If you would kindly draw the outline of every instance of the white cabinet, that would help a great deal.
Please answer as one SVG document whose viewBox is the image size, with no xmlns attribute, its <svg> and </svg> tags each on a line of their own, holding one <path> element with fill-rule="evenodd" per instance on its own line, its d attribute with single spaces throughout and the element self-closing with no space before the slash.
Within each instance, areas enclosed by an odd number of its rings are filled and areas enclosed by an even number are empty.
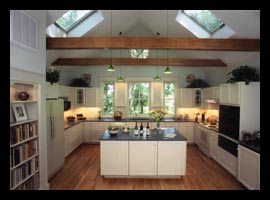
<svg viewBox="0 0 270 200">
<path fill-rule="evenodd" d="M 95 143 L 99 143 L 100 142 L 99 140 L 102 135 L 103 137 L 103 135 L 105 131 L 109 126 L 109 122 L 91 122 L 90 126 L 91 134 L 90 132 L 91 138 L 91 142 Z"/>
<path fill-rule="evenodd" d="M 98 89 L 96 88 L 85 88 L 85 106 L 88 107 L 97 107 L 98 105 Z"/>
<path fill-rule="evenodd" d="M 239 105 L 240 103 L 240 82 L 236 82 L 238 83 L 228 84 L 221 84 L 220 87 L 220 103 L 227 104 L 232 104 Z"/>
<path fill-rule="evenodd" d="M 218 161 L 219 157 L 218 139 L 218 133 L 214 131 L 211 130 L 210 133 L 210 155 L 214 160 Z"/>
<path fill-rule="evenodd" d="M 151 85 L 151 106 L 154 108 L 159 108 L 163 107 L 163 97 L 164 99 L 163 90 L 163 82 L 152 82 Z"/>
<path fill-rule="evenodd" d="M 186 173 L 186 147 L 187 143 L 185 142 L 172 141 L 168 142 L 158 141 L 158 163 L 157 168 L 158 170 L 157 175 L 185 175 Z"/>
<path fill-rule="evenodd" d="M 128 175 L 128 141 L 101 141 L 100 143 L 101 155 L 100 160 L 101 158 L 101 165 L 100 163 L 101 169 L 101 175 Z"/>
<path fill-rule="evenodd" d="M 203 95 L 202 94 L 203 98 L 203 102 L 202 100 L 203 108 L 206 109 L 213 109 L 213 106 L 210 106 L 214 104 L 208 104 L 206 101 L 206 100 L 211 99 L 217 99 L 217 101 L 220 97 L 220 91 L 219 86 L 214 86 L 216 87 L 208 87 L 203 89 L 202 91 Z M 217 109 L 216 107 L 215 109 Z"/>
<path fill-rule="evenodd" d="M 156 175 L 157 173 L 157 141 L 130 141 L 129 144 L 129 175 Z"/>
<path fill-rule="evenodd" d="M 91 122 L 83 122 L 84 124 L 84 132 L 83 136 L 84 140 L 82 140 L 86 143 L 92 142 L 91 141 Z"/>
<path fill-rule="evenodd" d="M 256 190 L 260 189 L 260 154 L 259 154 L 244 147 L 240 145 L 238 145 L 238 180 L 249 189 L 252 190 Z"/>
<path fill-rule="evenodd" d="M 127 102 L 127 83 L 120 83 L 116 82 L 115 85 L 115 107 L 125 107 Z"/>
<path fill-rule="evenodd" d="M 237 157 L 236 157 L 229 153 L 225 150 L 219 147 L 218 146 L 219 156 L 219 163 L 234 176 L 236 177 L 237 175 Z"/>
<path fill-rule="evenodd" d="M 85 88 L 75 88 L 75 107 L 81 107 L 85 106 Z"/>
<path fill-rule="evenodd" d="M 67 156 L 79 146 L 83 141 L 83 127 L 84 123 L 80 123 L 76 125 L 69 128 L 65 130 L 64 129 L 65 141 L 65 157 Z"/>
<path fill-rule="evenodd" d="M 201 99 L 202 95 L 201 94 L 201 89 L 199 88 L 180 88 L 180 96 L 179 105 L 182 109 L 183 108 L 201 107 L 201 101 L 202 103 Z"/>
<path fill-rule="evenodd" d="M 181 134 L 185 137 L 186 137 L 188 141 L 187 140 L 188 144 L 190 144 L 194 143 L 194 122 L 180 122 L 179 125 L 179 130 L 180 134 Z"/>
<path fill-rule="evenodd" d="M 194 130 L 195 128 L 194 132 L 195 138 L 194 136 L 195 142 L 195 144 L 198 145 L 200 144 L 200 131 L 199 127 L 200 125 L 196 123 L 195 126 Z"/>
<path fill-rule="evenodd" d="M 48 82 L 46 82 L 46 99 L 53 98 L 58 98 L 58 84 L 56 83 L 51 84 Z"/>
</svg>

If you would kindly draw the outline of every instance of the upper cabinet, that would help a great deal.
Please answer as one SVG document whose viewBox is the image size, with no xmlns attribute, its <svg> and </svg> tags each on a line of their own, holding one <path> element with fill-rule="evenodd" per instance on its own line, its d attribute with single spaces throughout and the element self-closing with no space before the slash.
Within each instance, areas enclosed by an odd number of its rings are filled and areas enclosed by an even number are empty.
<svg viewBox="0 0 270 200">
<path fill-rule="evenodd" d="M 151 106 L 154 107 L 161 107 L 159 108 L 163 107 L 163 100 L 164 96 L 163 93 L 163 89 L 164 87 L 162 82 L 152 82 L 151 87 Z"/>
<path fill-rule="evenodd" d="M 240 105 L 240 82 L 236 83 L 230 84 L 221 84 L 220 87 L 220 103 L 225 104 L 229 104 Z"/>
<path fill-rule="evenodd" d="M 83 88 L 75 88 L 75 107 L 81 107 L 85 106 L 85 89 Z"/>
<path fill-rule="evenodd" d="M 214 109 L 212 108 L 214 107 L 209 105 L 213 105 L 215 104 L 210 104 L 206 101 L 210 99 L 215 100 L 213 99 L 218 100 L 219 100 L 220 96 L 220 91 L 219 86 L 214 86 L 216 87 L 208 87 L 203 89 L 202 92 L 203 99 L 202 102 L 202 107 L 205 109 Z"/>
<path fill-rule="evenodd" d="M 201 97 L 202 97 L 201 93 L 201 89 L 199 88 L 180 88 L 180 95 L 179 106 L 183 108 L 188 108 L 197 107 L 197 108 L 201 107 Z"/>
<path fill-rule="evenodd" d="M 47 81 L 46 88 L 46 99 L 54 98 L 58 98 L 59 93 L 58 88 L 59 90 L 58 85 L 59 84 L 55 83 L 51 84 L 48 82 Z"/>
<path fill-rule="evenodd" d="M 98 89 L 96 88 L 85 88 L 85 106 L 88 107 L 97 107 L 98 103 L 98 98 L 97 100 L 98 94 Z"/>
<path fill-rule="evenodd" d="M 125 83 L 120 83 L 116 82 L 115 85 L 115 106 L 118 107 L 124 107 L 126 106 L 127 98 L 127 83 L 123 82 Z"/>
</svg>

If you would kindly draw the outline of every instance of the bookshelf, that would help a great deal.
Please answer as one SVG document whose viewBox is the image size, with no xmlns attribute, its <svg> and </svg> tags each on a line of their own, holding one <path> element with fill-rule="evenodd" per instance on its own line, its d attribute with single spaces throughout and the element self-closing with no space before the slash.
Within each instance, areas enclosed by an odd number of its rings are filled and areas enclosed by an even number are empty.
<svg viewBox="0 0 270 200">
<path fill-rule="evenodd" d="M 40 190 L 40 185 L 39 144 L 38 119 L 38 86 L 36 83 L 32 83 L 17 81 L 11 81 L 10 88 L 10 190 Z M 17 94 L 22 91 L 26 91 L 29 95 L 29 99 L 22 101 L 18 99 Z M 20 110 L 24 112 L 20 113 Z"/>
</svg>

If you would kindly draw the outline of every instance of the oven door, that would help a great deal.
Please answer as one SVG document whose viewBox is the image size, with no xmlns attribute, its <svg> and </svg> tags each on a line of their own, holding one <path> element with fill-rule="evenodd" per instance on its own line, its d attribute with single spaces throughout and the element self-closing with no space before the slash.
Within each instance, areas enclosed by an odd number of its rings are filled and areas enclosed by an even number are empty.
<svg viewBox="0 0 270 200">
<path fill-rule="evenodd" d="M 199 140 L 199 148 L 202 152 L 208 156 L 210 156 L 210 130 L 207 128 L 200 126 L 199 127 L 200 131 Z"/>
<path fill-rule="evenodd" d="M 238 141 L 237 141 L 226 136 L 222 134 L 219 134 L 218 139 L 218 146 L 223 149 L 230 153 L 231 154 L 236 157 L 238 156 L 238 150 L 237 152 L 238 145 Z"/>
</svg>

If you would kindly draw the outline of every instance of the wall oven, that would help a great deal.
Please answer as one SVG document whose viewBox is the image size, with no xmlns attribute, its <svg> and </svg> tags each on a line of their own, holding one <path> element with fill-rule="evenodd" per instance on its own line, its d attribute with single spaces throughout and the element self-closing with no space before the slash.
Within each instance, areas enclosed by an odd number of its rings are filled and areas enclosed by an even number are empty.
<svg viewBox="0 0 270 200">
<path fill-rule="evenodd" d="M 235 140 L 239 141 L 239 133 L 240 115 L 240 107 L 227 105 L 220 105 L 219 108 L 219 132 L 226 136 Z"/>
<path fill-rule="evenodd" d="M 218 146 L 234 156 L 237 157 L 238 151 L 237 152 L 238 145 L 238 141 L 232 139 L 225 135 L 221 134 L 219 134 L 218 139 Z"/>
<path fill-rule="evenodd" d="M 200 125 L 199 128 L 200 132 L 199 137 L 199 145 L 198 145 L 200 150 L 206 155 L 209 157 L 210 157 L 210 129 L 207 128 Z"/>
</svg>

